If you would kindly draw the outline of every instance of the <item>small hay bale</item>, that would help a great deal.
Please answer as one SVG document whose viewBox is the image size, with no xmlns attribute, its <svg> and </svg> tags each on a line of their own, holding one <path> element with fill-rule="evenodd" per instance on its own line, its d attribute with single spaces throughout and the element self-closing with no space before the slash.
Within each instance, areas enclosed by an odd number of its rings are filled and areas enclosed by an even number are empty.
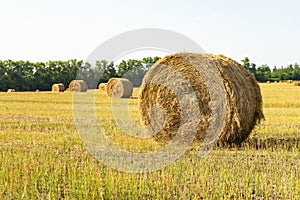
<svg viewBox="0 0 300 200">
<path fill-rule="evenodd" d="M 291 80 L 287 80 L 287 84 L 288 82 L 290 84 L 294 82 Z"/>
<path fill-rule="evenodd" d="M 63 92 L 65 88 L 63 84 L 61 83 L 57 83 L 59 84 L 53 84 L 52 87 L 52 92 Z"/>
<path fill-rule="evenodd" d="M 107 83 L 100 83 L 98 87 L 99 90 L 102 91 L 106 91 L 106 89 Z"/>
<path fill-rule="evenodd" d="M 8 89 L 7 92 L 16 92 L 15 89 Z"/>
<path fill-rule="evenodd" d="M 300 86 L 300 82 L 294 82 L 294 86 Z"/>
<path fill-rule="evenodd" d="M 38 89 L 36 89 L 35 92 L 40 92 L 40 90 Z"/>
<path fill-rule="evenodd" d="M 69 91 L 74 92 L 72 91 L 77 92 L 87 92 L 88 88 L 88 87 L 87 83 L 83 80 L 72 80 L 69 85 Z"/>
<path fill-rule="evenodd" d="M 265 83 L 269 84 L 272 82 L 268 81 Z"/>
<path fill-rule="evenodd" d="M 198 71 L 205 66 L 211 66 L 212 60 L 220 73 L 226 93 L 226 115 L 223 129 L 219 136 L 217 143 L 227 145 L 238 145 L 244 141 L 250 134 L 253 129 L 264 117 L 262 109 L 262 98 L 259 86 L 253 75 L 237 62 L 222 55 L 210 55 L 195 53 L 177 53 L 166 57 L 156 62 L 150 69 L 145 76 L 139 94 L 138 107 L 141 118 L 141 122 L 143 126 L 148 126 L 149 130 L 153 136 L 155 140 L 165 143 L 169 143 L 176 134 L 181 124 L 181 107 L 179 101 L 188 102 L 190 98 L 189 94 L 181 93 L 179 98 L 169 89 L 159 84 L 152 84 L 158 81 L 163 80 L 165 84 L 173 85 L 180 91 L 184 91 L 185 85 L 177 79 L 175 73 L 169 73 L 164 68 L 170 68 L 179 73 L 189 82 L 195 92 L 196 97 L 199 103 L 200 119 L 196 119 L 198 125 L 196 139 L 197 142 L 203 142 L 209 126 L 209 121 L 211 121 L 212 108 L 210 106 L 211 99 L 208 89 L 202 76 Z M 151 110 L 157 105 L 164 107 L 165 118 L 155 114 L 155 117 L 151 117 Z M 189 133 L 189 126 L 190 121 L 185 121 L 186 126 L 182 125 L 186 133 Z M 157 127 L 162 127 L 156 133 Z M 189 113 L 193 116 L 193 111 Z M 187 119 L 194 121 L 195 119 Z"/>
<path fill-rule="evenodd" d="M 115 98 L 128 98 L 132 95 L 133 89 L 133 85 L 131 81 L 127 79 L 123 78 L 110 78 L 106 86 L 106 88 L 107 96 Z"/>
<path fill-rule="evenodd" d="M 278 81 L 274 81 L 274 83 L 278 83 Z"/>
</svg>

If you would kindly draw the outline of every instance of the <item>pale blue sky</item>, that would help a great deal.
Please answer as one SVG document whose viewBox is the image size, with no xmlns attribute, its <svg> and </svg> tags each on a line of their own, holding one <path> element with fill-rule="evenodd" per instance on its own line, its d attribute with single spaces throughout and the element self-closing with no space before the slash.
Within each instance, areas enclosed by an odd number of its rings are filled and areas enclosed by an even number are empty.
<svg viewBox="0 0 300 200">
<path fill-rule="evenodd" d="M 207 52 L 216 54 L 220 53 L 233 58 L 239 61 L 247 56 L 254 62 L 258 64 L 269 64 L 271 67 L 275 65 L 279 66 L 297 62 L 300 63 L 300 13 L 300 3 L 295 0 L 277 1 L 265 0 L 240 1 L 236 0 L 203 1 L 189 0 L 181 1 L 157 0 L 145 1 L 141 0 L 111 1 L 89 0 L 82 1 L 76 0 L 8 0 L 0 0 L 0 59 L 5 59 L 39 61 L 55 60 L 59 59 L 64 60 L 73 58 L 84 59 L 100 44 L 113 36 L 129 30 L 140 28 L 160 28 L 173 30 L 189 37 L 195 41 Z"/>
</svg>

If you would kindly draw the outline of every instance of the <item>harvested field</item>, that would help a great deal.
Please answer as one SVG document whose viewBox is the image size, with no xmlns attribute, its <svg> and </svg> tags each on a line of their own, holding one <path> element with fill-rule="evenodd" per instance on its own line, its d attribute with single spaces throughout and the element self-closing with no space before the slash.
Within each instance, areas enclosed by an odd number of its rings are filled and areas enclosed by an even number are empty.
<svg viewBox="0 0 300 200">
<path fill-rule="evenodd" d="M 82 143 L 75 128 L 72 110 L 72 93 L 34 92 L 0 93 L 0 199 L 122 199 L 126 198 L 137 199 L 168 199 L 172 198 L 195 199 L 299 199 L 300 189 L 300 181 L 299 172 L 300 164 L 299 149 L 300 129 L 299 125 L 300 117 L 300 87 L 296 87 L 291 84 L 279 83 L 277 84 L 260 84 L 263 100 L 265 120 L 253 130 L 248 139 L 238 148 L 216 147 L 204 158 L 199 158 L 199 148 L 197 144 L 192 145 L 185 155 L 170 165 L 158 171 L 136 174 L 132 173 L 120 172 L 115 169 L 111 169 L 91 156 Z M 160 150 L 165 145 L 150 139 L 137 139 L 129 136 L 115 123 L 111 109 L 111 99 L 106 97 L 105 93 L 96 92 L 95 108 L 99 122 L 108 139 L 124 150 L 134 152 L 150 152 Z M 129 109 L 135 122 L 139 122 L 137 99 L 130 99 Z M 117 99 L 122 103 L 128 99 Z"/>
</svg>

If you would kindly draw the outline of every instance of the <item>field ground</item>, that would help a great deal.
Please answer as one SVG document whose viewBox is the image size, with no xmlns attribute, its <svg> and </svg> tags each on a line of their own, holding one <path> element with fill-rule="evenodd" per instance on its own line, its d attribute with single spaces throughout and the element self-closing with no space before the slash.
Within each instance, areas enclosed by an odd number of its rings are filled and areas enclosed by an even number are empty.
<svg viewBox="0 0 300 200">
<path fill-rule="evenodd" d="M 93 158 L 85 149 L 76 131 L 73 120 L 72 105 L 72 94 L 67 92 L 61 93 L 42 92 L 14 93 L 0 93 L 0 199 L 145 199 L 291 199 L 300 200 L 300 87 L 285 83 L 260 84 L 262 90 L 264 105 L 265 120 L 253 131 L 249 140 L 240 148 L 215 147 L 207 157 L 200 159 L 198 155 L 198 149 L 195 145 L 181 158 L 169 166 L 159 171 L 138 174 L 121 172 L 108 168 Z M 97 91 L 97 99 L 96 108 L 100 123 L 110 139 L 124 149 L 136 152 L 147 152 L 159 149 L 162 145 L 155 142 L 150 139 L 144 140 L 131 138 L 121 131 L 114 122 L 110 108 L 111 101 L 103 93 Z M 138 116 L 136 110 L 137 100 L 133 98 L 130 102 L 131 116 L 138 122 Z"/>
</svg>

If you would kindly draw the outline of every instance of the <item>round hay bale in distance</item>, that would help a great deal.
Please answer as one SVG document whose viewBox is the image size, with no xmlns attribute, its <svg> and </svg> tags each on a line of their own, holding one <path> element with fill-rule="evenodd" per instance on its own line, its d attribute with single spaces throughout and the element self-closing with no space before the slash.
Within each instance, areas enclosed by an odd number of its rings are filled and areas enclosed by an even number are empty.
<svg viewBox="0 0 300 200">
<path fill-rule="evenodd" d="M 8 89 L 7 92 L 16 92 L 15 89 Z"/>
<path fill-rule="evenodd" d="M 294 82 L 294 86 L 300 86 L 300 82 Z"/>
<path fill-rule="evenodd" d="M 53 84 L 52 87 L 52 92 L 63 92 L 65 88 L 63 84 L 61 83 L 57 83 L 59 84 Z"/>
<path fill-rule="evenodd" d="M 202 76 L 199 72 L 201 68 L 205 65 L 209 67 L 208 63 L 214 63 L 221 75 L 226 93 L 226 115 L 224 125 L 217 141 L 218 144 L 230 145 L 239 144 L 245 140 L 249 136 L 255 125 L 259 123 L 264 117 L 262 109 L 262 98 L 259 86 L 254 76 L 242 66 L 233 60 L 222 55 L 217 55 L 193 53 L 177 53 L 166 57 L 157 61 L 150 69 L 145 76 L 140 90 L 138 104 L 142 125 L 148 126 L 148 130 L 153 131 L 154 139 L 160 142 L 167 143 L 175 136 L 181 124 L 181 108 L 179 98 L 184 101 L 189 98 L 188 94 L 183 94 L 178 97 L 171 91 L 167 88 L 158 84 L 153 84 L 160 80 L 173 84 L 180 90 L 182 83 L 175 79 L 174 73 L 166 73 L 165 68 L 170 68 L 179 73 L 189 82 L 193 89 L 199 103 L 200 117 L 197 130 L 196 141 L 203 142 L 208 129 L 212 114 L 212 109 L 210 106 L 211 101 L 208 89 Z M 161 106 L 165 112 L 165 118 L 162 122 L 161 117 L 151 117 L 151 109 L 157 105 Z M 162 127 L 156 134 L 157 127 Z"/>
<path fill-rule="evenodd" d="M 102 91 L 106 91 L 106 89 L 107 83 L 100 83 L 98 87 L 99 90 Z"/>
<path fill-rule="evenodd" d="M 128 98 L 132 95 L 133 89 L 133 85 L 131 81 L 127 79 L 123 78 L 110 78 L 106 86 L 106 88 L 107 96 L 115 98 Z"/>
<path fill-rule="evenodd" d="M 87 83 L 83 80 L 72 80 L 69 85 L 69 91 L 74 92 L 87 92 L 88 88 L 88 87 Z"/>
</svg>

